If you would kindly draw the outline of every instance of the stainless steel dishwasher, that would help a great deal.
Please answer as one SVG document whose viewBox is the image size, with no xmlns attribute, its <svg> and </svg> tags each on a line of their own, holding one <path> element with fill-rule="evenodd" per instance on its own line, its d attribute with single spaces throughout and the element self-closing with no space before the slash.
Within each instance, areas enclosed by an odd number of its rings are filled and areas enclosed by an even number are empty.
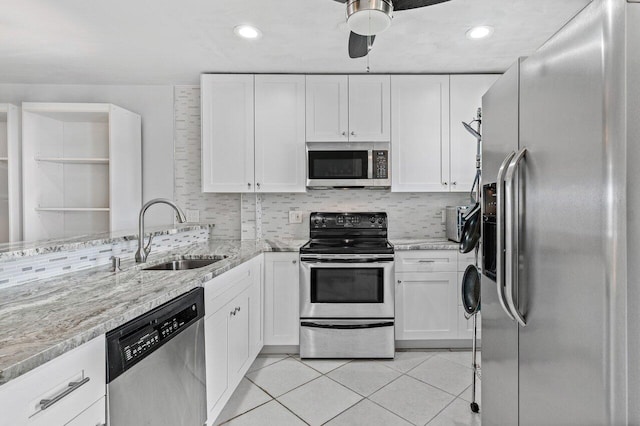
<svg viewBox="0 0 640 426">
<path fill-rule="evenodd" d="M 108 417 L 110 426 L 202 426 L 206 420 L 205 359 L 204 344 L 204 291 L 199 287 L 107 333 L 107 379 Z"/>
</svg>

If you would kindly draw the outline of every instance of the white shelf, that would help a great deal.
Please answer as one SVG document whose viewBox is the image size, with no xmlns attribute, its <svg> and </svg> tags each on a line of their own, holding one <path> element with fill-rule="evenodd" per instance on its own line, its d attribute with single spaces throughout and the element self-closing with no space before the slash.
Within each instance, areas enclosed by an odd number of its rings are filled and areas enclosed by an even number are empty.
<svg viewBox="0 0 640 426">
<path fill-rule="evenodd" d="M 0 157 L 0 161 L 8 161 L 8 157 Z"/>
<path fill-rule="evenodd" d="M 39 207 L 34 210 L 41 212 L 109 212 L 111 208 L 76 208 L 54 207 Z"/>
<path fill-rule="evenodd" d="M 77 157 L 73 158 L 69 157 L 36 157 L 36 161 L 45 162 L 72 164 L 109 164 L 109 158 L 87 158 Z"/>
</svg>

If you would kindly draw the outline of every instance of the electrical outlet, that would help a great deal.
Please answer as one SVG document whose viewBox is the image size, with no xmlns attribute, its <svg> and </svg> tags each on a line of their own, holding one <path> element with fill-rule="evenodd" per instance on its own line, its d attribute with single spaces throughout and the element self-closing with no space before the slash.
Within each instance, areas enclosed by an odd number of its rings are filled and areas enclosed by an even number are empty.
<svg viewBox="0 0 640 426">
<path fill-rule="evenodd" d="M 186 216 L 187 222 L 193 223 L 194 222 L 198 222 L 200 221 L 199 214 L 199 210 L 191 210 L 187 209 L 186 212 Z"/>
<path fill-rule="evenodd" d="M 299 224 L 303 222 L 303 213 L 300 211 L 295 210 L 291 210 L 290 212 L 289 210 L 289 223 L 292 224 Z"/>
</svg>

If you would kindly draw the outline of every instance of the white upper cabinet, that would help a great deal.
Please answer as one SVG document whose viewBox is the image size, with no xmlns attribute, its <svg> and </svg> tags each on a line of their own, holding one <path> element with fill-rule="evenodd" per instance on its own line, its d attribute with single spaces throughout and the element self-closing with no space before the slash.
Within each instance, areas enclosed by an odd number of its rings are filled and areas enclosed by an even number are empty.
<svg viewBox="0 0 640 426">
<path fill-rule="evenodd" d="M 348 93 L 349 79 L 347 75 L 307 75 L 306 80 L 306 140 L 310 142 L 335 142 L 348 141 L 349 121 L 349 97 Z"/>
<path fill-rule="evenodd" d="M 231 75 L 203 74 L 201 78 L 201 99 L 202 147 L 202 192 L 254 192 L 254 76 L 239 74 Z"/>
<path fill-rule="evenodd" d="M 390 75 L 308 75 L 306 79 L 306 141 L 311 142 L 385 142 L 390 140 Z"/>
<path fill-rule="evenodd" d="M 305 192 L 305 170 L 306 166 L 305 155 L 305 75 L 255 75 L 255 192 Z"/>
<path fill-rule="evenodd" d="M 349 79 L 349 142 L 388 142 L 390 138 L 390 75 L 351 75 Z"/>
<path fill-rule="evenodd" d="M 470 191 L 475 176 L 476 139 L 463 128 L 462 121 L 469 122 L 476 118 L 478 108 L 481 107 L 482 97 L 500 75 L 452 75 L 450 79 L 450 114 L 451 118 L 450 141 L 450 178 L 452 191 Z"/>
<path fill-rule="evenodd" d="M 449 191 L 448 179 L 449 173 L 449 75 L 422 75 L 400 76 L 393 75 L 391 79 L 391 108 L 392 132 L 391 136 L 392 158 L 392 192 L 430 192 Z"/>
</svg>

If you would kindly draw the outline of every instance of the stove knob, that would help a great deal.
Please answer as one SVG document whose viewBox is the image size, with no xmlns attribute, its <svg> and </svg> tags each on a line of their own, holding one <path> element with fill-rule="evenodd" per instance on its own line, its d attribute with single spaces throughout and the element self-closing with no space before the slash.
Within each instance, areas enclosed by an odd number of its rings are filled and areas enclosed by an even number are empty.
<svg viewBox="0 0 640 426">
<path fill-rule="evenodd" d="M 371 216 L 370 218 L 370 222 L 373 223 L 375 223 L 376 219 L 374 216 Z"/>
<path fill-rule="evenodd" d="M 326 222 L 326 218 L 322 218 L 322 223 L 325 224 Z"/>
<path fill-rule="evenodd" d="M 315 219 L 314 222 L 317 226 L 320 222 L 320 220 L 319 219 Z"/>
<path fill-rule="evenodd" d="M 379 224 L 383 224 L 384 220 L 383 218 L 379 218 L 378 221 Z"/>
</svg>

